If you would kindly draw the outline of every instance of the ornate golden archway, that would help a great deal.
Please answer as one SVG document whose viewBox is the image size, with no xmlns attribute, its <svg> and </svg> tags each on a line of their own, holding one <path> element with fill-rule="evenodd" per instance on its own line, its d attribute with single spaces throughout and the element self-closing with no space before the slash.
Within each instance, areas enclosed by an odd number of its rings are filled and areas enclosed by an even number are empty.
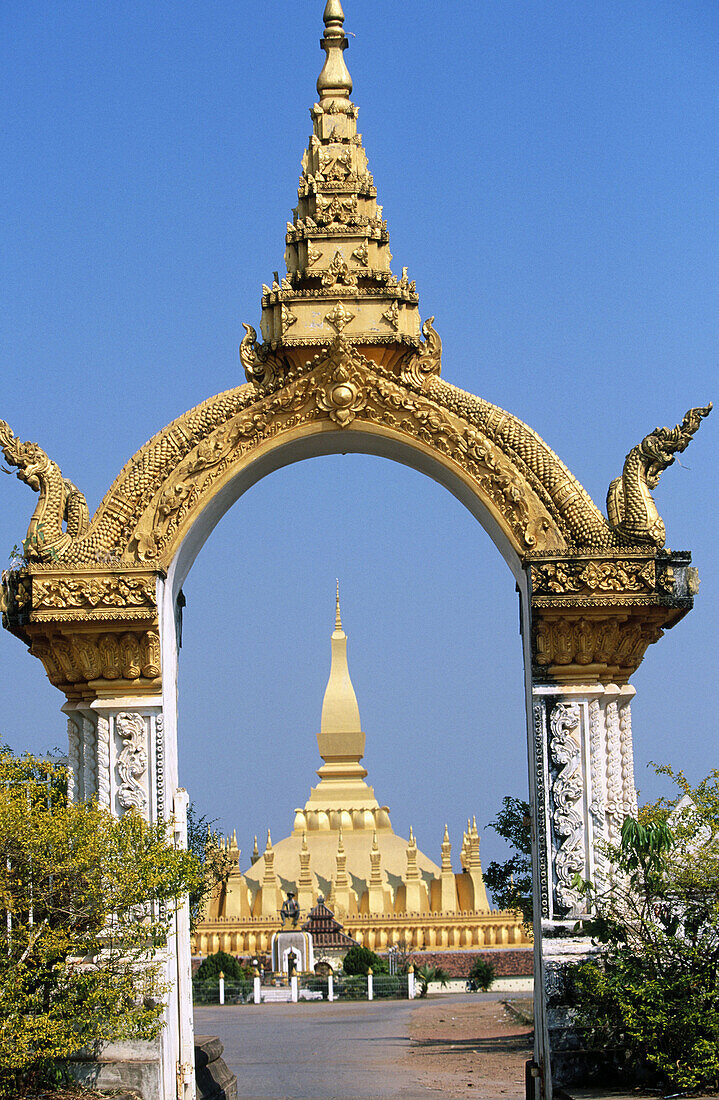
<svg viewBox="0 0 719 1100">
<path fill-rule="evenodd" d="M 315 450 L 329 447 L 328 435 L 345 437 L 329 449 L 407 452 L 409 461 L 447 483 L 457 495 L 473 496 L 477 512 L 513 567 L 529 571 L 535 674 L 560 681 L 598 673 L 623 681 L 636 669 L 648 645 L 689 610 L 697 583 L 687 555 L 664 551 L 664 530 L 649 488 L 689 440 L 710 407 L 690 410 L 676 429 L 656 429 L 626 456 L 623 474 L 610 487 L 608 520 L 545 442 L 516 417 L 442 380 L 439 340 L 428 321 L 426 343 L 388 367 L 374 347 L 359 348 L 340 335 L 310 358 L 304 349 L 278 359 L 272 373 L 208 400 L 158 432 L 124 467 L 90 521 L 83 496 L 37 444 L 23 443 L 0 421 L 0 443 L 6 458 L 41 496 L 24 542 L 27 565 L 6 574 L 3 590 L 4 625 L 25 640 L 44 664 L 50 680 L 73 700 L 91 699 L 101 685 L 156 691 L 161 673 L 155 578 L 164 576 L 199 517 L 252 465 L 294 445 L 315 441 Z"/>
<path fill-rule="evenodd" d="M 522 601 L 530 790 L 534 825 L 536 1058 L 547 1098 L 564 1068 L 565 1023 L 555 1007 L 563 1001 L 563 963 L 586 945 L 569 935 L 584 902 L 573 884 L 576 873 L 599 879 L 605 872 L 599 839 L 616 839 L 623 817 L 637 805 L 633 778 L 629 680 L 649 646 L 691 609 L 698 582 L 688 553 L 671 553 L 652 495 L 660 476 L 689 442 L 711 407 L 691 409 L 677 427 L 655 429 L 631 450 L 608 492 L 606 517 L 546 443 L 516 417 L 442 379 L 441 342 L 430 318 L 420 325 L 417 290 L 404 271 L 399 280 L 390 271 L 389 239 L 356 125 L 340 0 L 329 0 L 325 10 L 324 61 L 294 216 L 286 231 L 287 276 L 262 289 L 262 344 L 249 325 L 239 351 L 248 382 L 197 406 L 159 432 L 126 464 L 91 519 L 81 492 L 37 444 L 21 442 L 0 420 L 0 448 L 39 497 L 24 544 L 24 560 L 2 575 L 2 624 L 27 644 L 66 699 L 72 797 L 95 797 L 118 815 L 133 805 L 154 821 L 182 815 L 176 748 L 177 601 L 183 577 L 211 528 L 243 490 L 270 470 L 313 454 L 362 450 L 409 463 L 447 486 L 483 523 L 512 569 Z M 180 916 L 167 968 L 173 985 L 163 1046 L 164 1095 L 174 1096 L 176 1075 L 192 1063 L 191 1005 L 187 997 L 189 936 Z"/>
</svg>

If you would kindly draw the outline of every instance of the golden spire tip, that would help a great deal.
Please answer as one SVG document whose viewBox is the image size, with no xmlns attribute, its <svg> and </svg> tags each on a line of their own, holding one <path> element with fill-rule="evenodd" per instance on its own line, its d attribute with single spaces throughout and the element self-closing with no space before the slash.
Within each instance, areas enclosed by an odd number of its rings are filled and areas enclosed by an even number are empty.
<svg viewBox="0 0 719 1100">
<path fill-rule="evenodd" d="M 335 628 L 337 631 L 341 631 L 342 627 L 340 607 L 339 581 L 337 578 L 336 583 L 336 615 Z"/>
<path fill-rule="evenodd" d="M 343 25 L 345 17 L 340 0 L 327 0 L 323 15 L 325 29 L 320 44 L 326 55 L 325 62 L 317 82 L 317 90 L 321 99 L 348 99 L 352 89 L 352 81 L 343 58 L 343 52 L 348 44 Z"/>
</svg>

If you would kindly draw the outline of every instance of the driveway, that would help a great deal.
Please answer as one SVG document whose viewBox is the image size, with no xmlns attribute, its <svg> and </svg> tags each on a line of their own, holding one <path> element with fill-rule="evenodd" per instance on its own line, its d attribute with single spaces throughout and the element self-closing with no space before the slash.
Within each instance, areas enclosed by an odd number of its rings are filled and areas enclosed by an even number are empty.
<svg viewBox="0 0 719 1100">
<path fill-rule="evenodd" d="M 450 1008 L 498 998 L 491 995 L 466 997 L 454 995 L 417 1002 L 393 1001 L 278 1004 L 195 1008 L 195 1027 L 197 1034 L 218 1035 L 223 1042 L 225 1062 L 238 1077 L 238 1094 L 244 1100 L 389 1100 L 423 1100 L 443 1093 L 441 1077 L 429 1082 L 425 1065 L 411 1056 L 410 1025 L 441 1001 Z M 445 1095 L 483 1095 L 477 1088 L 473 1093 L 451 1088 L 449 1073 Z M 501 1088 L 508 1100 L 515 1090 Z"/>
</svg>

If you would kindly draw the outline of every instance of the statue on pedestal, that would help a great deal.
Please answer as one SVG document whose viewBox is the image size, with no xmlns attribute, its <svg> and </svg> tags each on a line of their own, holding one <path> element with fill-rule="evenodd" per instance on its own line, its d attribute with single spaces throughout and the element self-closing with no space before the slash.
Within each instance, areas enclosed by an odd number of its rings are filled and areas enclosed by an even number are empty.
<svg viewBox="0 0 719 1100">
<path fill-rule="evenodd" d="M 283 929 L 286 921 L 290 922 L 292 927 L 296 928 L 299 920 L 300 912 L 300 907 L 293 892 L 288 892 L 286 900 L 284 901 L 280 911 L 280 916 Z"/>
</svg>

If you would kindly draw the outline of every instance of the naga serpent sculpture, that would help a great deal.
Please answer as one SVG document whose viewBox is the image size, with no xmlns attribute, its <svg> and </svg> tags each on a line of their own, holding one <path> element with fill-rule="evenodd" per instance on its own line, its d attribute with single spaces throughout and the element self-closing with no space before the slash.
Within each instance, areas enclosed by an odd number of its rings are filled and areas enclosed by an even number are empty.
<svg viewBox="0 0 719 1100">
<path fill-rule="evenodd" d="M 18 468 L 17 477 L 40 495 L 23 544 L 24 555 L 28 561 L 52 560 L 62 555 L 72 542 L 84 534 L 89 524 L 89 512 L 85 497 L 70 480 L 64 478 L 58 466 L 37 443 L 19 441 L 5 421 L 0 420 L 0 447 L 9 463 Z"/>
<path fill-rule="evenodd" d="M 712 408 L 712 402 L 708 406 L 689 409 L 681 422 L 674 428 L 656 428 L 628 453 L 625 461 L 622 475 L 611 482 L 607 497 L 607 511 L 611 527 L 631 542 L 650 543 L 659 548 L 664 546 L 666 538 L 665 526 L 657 510 L 651 492 L 656 486 L 663 471 L 675 461 L 675 454 L 685 450 L 704 418 L 708 416 Z"/>
</svg>

